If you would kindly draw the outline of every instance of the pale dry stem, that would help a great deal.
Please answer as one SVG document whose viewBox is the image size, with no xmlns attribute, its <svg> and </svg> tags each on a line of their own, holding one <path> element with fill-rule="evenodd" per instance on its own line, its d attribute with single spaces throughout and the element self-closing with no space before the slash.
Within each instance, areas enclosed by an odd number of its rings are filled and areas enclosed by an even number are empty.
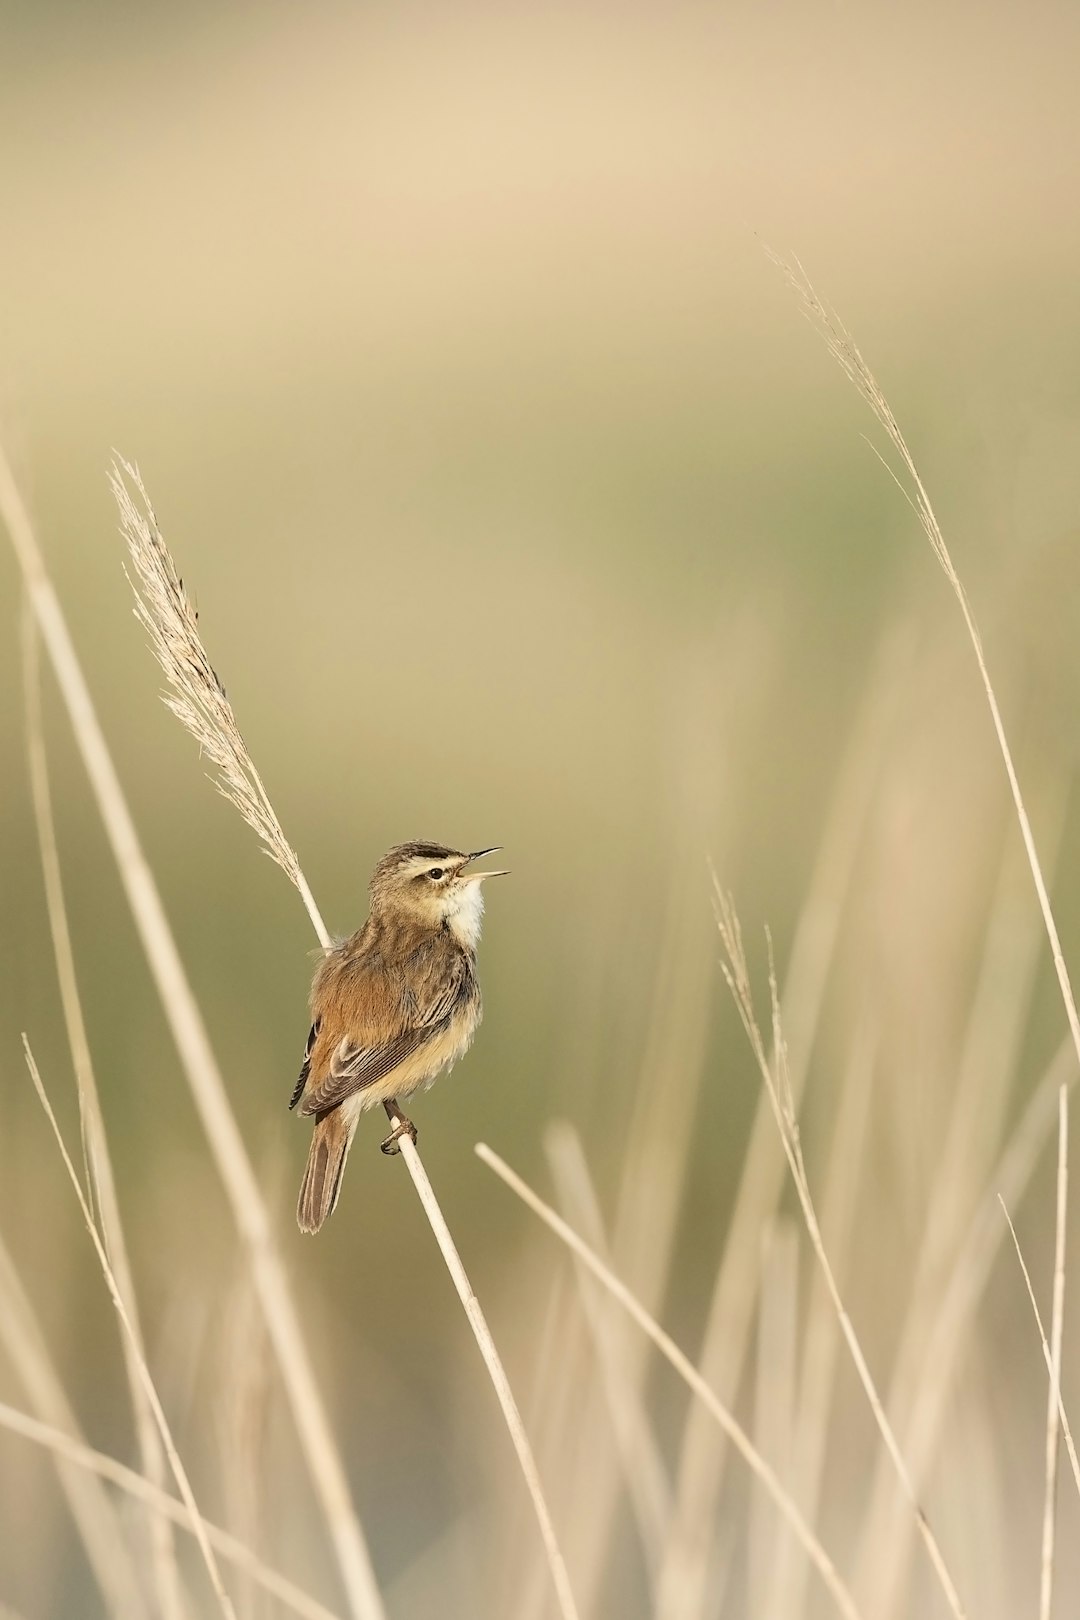
<svg viewBox="0 0 1080 1620">
<path fill-rule="evenodd" d="M 0 1401 L 0 1426 L 50 1451 L 63 1465 L 72 1465 L 91 1476 L 107 1481 L 165 1521 L 193 1534 L 193 1522 L 186 1506 L 136 1471 L 58 1429 Z M 207 1537 L 216 1552 L 304 1620 L 338 1620 L 338 1616 L 259 1558 L 245 1543 L 205 1518 L 202 1522 Z"/>
<path fill-rule="evenodd" d="M 813 1276 L 806 1308 L 803 1348 L 797 1390 L 797 1420 L 793 1444 L 792 1476 L 795 1494 L 808 1515 L 814 1520 L 821 1497 L 827 1449 L 833 1429 L 834 1387 L 842 1347 L 835 1313 L 819 1268 Z M 845 1072 L 824 1181 L 821 1229 L 834 1235 L 830 1248 L 834 1271 L 842 1277 L 858 1229 L 854 1217 L 860 1178 L 865 1161 L 864 1150 L 877 1057 L 877 1032 L 867 1020 L 857 1031 Z M 768 1615 L 797 1616 L 803 1614 L 805 1586 L 809 1573 L 805 1559 L 779 1559 L 774 1568 L 772 1585 L 761 1613 Z"/>
<path fill-rule="evenodd" d="M 972 610 L 912 454 L 883 393 L 855 343 L 834 313 L 821 302 L 797 259 L 792 267 L 772 253 L 802 302 L 806 313 L 824 338 L 827 347 L 869 407 L 894 446 L 912 483 L 909 491 L 899 478 L 895 479 L 915 509 L 925 533 L 958 602 L 975 658 L 1009 785 L 1051 953 L 1073 1045 L 1080 1060 L 1080 1017 L 1013 757 Z M 1043 1596 L 1047 1592 L 1044 1556 Z M 1049 1532 L 1051 1567 L 1053 1527 Z M 1044 1520 L 1044 1555 L 1046 1549 Z"/>
<path fill-rule="evenodd" d="M 621 1463 L 624 1483 L 634 1513 L 645 1561 L 654 1579 L 658 1572 L 672 1506 L 672 1494 L 662 1455 L 651 1431 L 640 1382 L 626 1355 L 623 1334 L 615 1331 L 610 1304 L 580 1262 L 575 1262 L 575 1277 L 583 1314 L 601 1375 L 599 1380 Z M 557 1121 L 546 1129 L 543 1143 L 565 1217 L 583 1231 L 597 1254 L 608 1261 L 608 1244 L 599 1204 L 579 1133 L 570 1121 Z"/>
<path fill-rule="evenodd" d="M 174 1442 L 170 1428 L 105 1249 L 74 1165 L 71 1159 L 36 1065 L 28 1040 L 24 1034 L 23 1041 L 26 1061 L 38 1098 L 45 1113 L 79 1204 L 85 1225 L 93 1243 L 106 1285 L 124 1332 L 134 1352 L 135 1365 L 181 1495 L 188 1512 L 192 1528 L 223 1615 L 229 1620 L 236 1620 L 234 1608 L 225 1587 L 186 1471 Z"/>
<path fill-rule="evenodd" d="M 481 1143 L 474 1147 L 478 1157 L 547 1225 L 617 1300 L 704 1405 L 771 1496 L 821 1576 L 842 1614 L 853 1620 L 860 1614 L 853 1598 L 833 1562 L 796 1503 L 748 1435 L 684 1353 L 625 1284 L 609 1269 L 592 1248 L 491 1149 Z"/>
<path fill-rule="evenodd" d="M 792 1481 L 796 1422 L 799 1410 L 796 1369 L 797 1365 L 799 1270 L 799 1234 L 795 1220 L 780 1212 L 770 1221 L 759 1242 L 761 1277 L 753 1383 L 753 1436 L 756 1444 L 786 1481 Z M 777 1523 L 773 1504 L 762 1490 L 751 1492 L 747 1530 L 747 1613 L 757 1616 L 791 1614 L 791 1609 L 768 1606 L 771 1589 L 791 1559 L 792 1541 L 783 1522 Z M 806 1511 L 805 1498 L 792 1491 Z"/>
<path fill-rule="evenodd" d="M 943 1340 L 936 1323 L 954 1283 L 949 1273 L 967 1251 L 970 1224 L 977 1210 L 1003 1136 L 1010 1080 L 1015 1073 L 1028 1016 L 1043 937 L 1041 919 L 1028 903 L 1029 877 L 1022 848 L 1008 839 L 999 871 L 954 1078 L 942 1148 L 928 1194 L 912 1282 L 892 1361 L 885 1400 L 914 1480 L 921 1487 L 943 1430 L 943 1415 L 973 1317 Z M 883 1620 L 904 1610 L 904 1582 L 909 1568 L 913 1530 L 906 1502 L 896 1490 L 891 1461 L 884 1452 L 878 1458 L 860 1533 L 855 1567 L 875 1593 Z M 1042 820 L 1053 850 L 1058 849 L 1064 818 L 1064 794 L 1041 795 Z M 1001 1224 L 995 1203 L 989 1223 L 995 1242 L 1001 1238 Z"/>
<path fill-rule="evenodd" d="M 105 1612 L 114 1620 L 141 1620 L 147 1614 L 136 1567 L 114 1504 L 97 1480 L 57 1455 L 56 1466 L 58 1479 L 85 1551 L 90 1570 L 99 1587 Z M 0 1236 L 0 1343 L 36 1417 L 79 1443 L 80 1429 L 31 1301 L 5 1243 Z"/>
<path fill-rule="evenodd" d="M 1059 1377 L 1055 1369 L 1053 1355 L 1046 1335 L 1029 1273 L 1009 1211 L 1003 1199 L 999 1197 L 999 1202 L 1005 1217 L 1025 1283 L 1040 1340 L 1057 1414 L 1065 1440 L 1077 1492 L 1080 1494 L 1080 1466 L 1071 1428 L 1061 1394 Z"/>
<path fill-rule="evenodd" d="M 1064 1084 L 1059 1091 L 1059 1121 L 1054 1265 L 1050 1346 L 1051 1362 L 1046 1424 L 1044 1509 L 1042 1537 L 1040 1591 L 1040 1620 L 1049 1620 L 1053 1600 L 1059 1434 L 1058 1405 L 1060 1394 L 1065 1295 L 1065 1260 L 1068 1193 L 1068 1088 Z"/>
<path fill-rule="evenodd" d="M 42 715 L 37 635 L 28 602 L 23 617 L 25 722 L 32 798 L 42 864 L 46 904 L 63 1014 L 77 1087 L 84 1152 L 90 1171 L 91 1196 L 99 1211 L 105 1241 L 134 1334 L 134 1344 L 122 1334 L 122 1349 L 143 1470 L 148 1479 L 160 1487 L 164 1476 L 164 1455 L 153 1415 L 138 1372 L 136 1357 L 145 1353 L 131 1265 L 121 1217 L 115 1179 L 82 1008 L 66 906 L 53 813 Z M 162 1606 L 164 1620 L 182 1620 L 183 1606 L 170 1527 L 159 1515 L 149 1521 L 156 1594 Z"/>
<path fill-rule="evenodd" d="M 854 870 L 911 651 L 908 636 L 894 636 L 881 646 L 869 690 L 848 741 L 808 891 L 797 923 L 784 986 L 783 1021 L 793 1040 L 794 1055 L 789 1074 L 797 1098 L 805 1083 Z M 709 1307 L 699 1365 L 707 1381 L 726 1399 L 733 1401 L 745 1363 L 758 1287 L 755 1244 L 757 1234 L 776 1207 L 782 1191 L 785 1162 L 776 1135 L 768 1099 L 761 1092 Z M 725 1464 L 726 1440 L 695 1403 L 687 1411 L 677 1465 L 675 1507 L 658 1588 L 660 1611 L 696 1613 L 706 1602 L 714 1543 L 714 1527 Z"/>
<path fill-rule="evenodd" d="M 938 1542 L 915 1492 L 915 1488 L 844 1303 L 822 1238 L 806 1172 L 789 1078 L 771 942 L 768 938 L 770 991 L 775 1065 L 771 1065 L 755 1015 L 749 975 L 738 916 L 730 896 L 716 886 L 717 922 L 727 959 L 722 968 L 766 1089 L 812 1245 L 864 1392 L 918 1526 L 938 1580 L 955 1620 L 963 1620 L 964 1610 Z"/>
</svg>

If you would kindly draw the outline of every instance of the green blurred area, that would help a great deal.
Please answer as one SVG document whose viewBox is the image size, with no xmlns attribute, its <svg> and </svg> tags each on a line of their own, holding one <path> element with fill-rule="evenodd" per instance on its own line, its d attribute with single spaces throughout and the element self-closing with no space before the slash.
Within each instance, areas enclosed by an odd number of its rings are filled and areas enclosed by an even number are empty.
<svg viewBox="0 0 1080 1620">
<path fill-rule="evenodd" d="M 1002 780 L 957 615 L 914 516 L 863 441 L 871 420 L 811 332 L 762 244 L 796 254 L 853 331 L 904 426 L 984 628 L 1022 762 L 1036 784 L 1068 784 L 1075 767 L 1077 512 L 1080 507 L 1080 127 L 1074 93 L 1080 21 L 1071 6 L 715 6 L 5 7 L 0 100 L 0 402 L 7 441 L 241 1123 L 283 1232 L 357 1493 L 388 1582 L 507 1476 L 467 1332 L 402 1169 L 377 1155 L 378 1122 L 362 1131 L 336 1220 L 314 1245 L 290 1227 L 307 1130 L 284 1110 L 302 1050 L 312 937 L 299 900 L 205 779 L 190 741 L 156 700 L 160 680 L 133 618 L 106 472 L 113 448 L 139 464 L 248 743 L 332 930 L 359 926 L 370 865 L 406 837 L 505 847 L 513 877 L 491 891 L 481 961 L 487 1019 L 473 1054 L 416 1107 L 425 1161 L 526 1400 L 553 1254 L 471 1155 L 480 1136 L 543 1184 L 542 1131 L 554 1116 L 574 1115 L 610 1209 L 657 1001 L 688 960 L 714 959 L 707 858 L 736 892 L 754 954 L 767 918 L 784 962 L 847 741 L 883 640 L 901 626 L 910 648 L 901 745 L 916 756 L 895 847 L 919 850 L 918 875 L 899 878 L 889 928 L 956 927 L 957 984 L 966 988 L 1007 822 Z M 238 1249 L 51 678 L 46 683 L 50 762 L 77 960 L 150 1336 L 191 1448 L 211 1478 L 214 1355 Z M 6 767 L 0 805 L 0 1215 L 87 1428 L 109 1450 L 131 1447 L 112 1320 L 21 1061 L 26 1029 L 73 1143 L 77 1130 L 24 765 L 18 576 L 6 542 L 0 558 L 0 746 Z M 695 1340 L 758 1090 L 717 971 L 707 1006 L 698 1124 L 668 1296 L 673 1325 Z M 1 1594 L 38 1615 L 70 1613 L 78 1554 L 50 1564 L 42 1546 L 67 1546 L 46 1462 L 0 1440 L 0 1507 L 29 1549 Z M 272 1512 L 293 1562 L 326 1588 L 301 1482 Z M 1080 942 L 1074 819 L 1064 812 L 1058 900 L 1067 948 Z M 911 1007 L 895 980 L 880 992 L 901 1023 L 955 1032 L 965 1005 Z M 1061 1013 L 1046 975 L 1027 1040 L 1040 1057 L 1058 1036 Z M 885 1150 L 880 1188 L 897 1192 L 900 1230 L 919 1195 Z M 480 1613 L 492 1596 L 482 1570 L 453 1612 Z M 280 1468 L 300 1468 L 279 1419 Z M 934 1099 L 912 1129 L 935 1138 Z"/>
</svg>

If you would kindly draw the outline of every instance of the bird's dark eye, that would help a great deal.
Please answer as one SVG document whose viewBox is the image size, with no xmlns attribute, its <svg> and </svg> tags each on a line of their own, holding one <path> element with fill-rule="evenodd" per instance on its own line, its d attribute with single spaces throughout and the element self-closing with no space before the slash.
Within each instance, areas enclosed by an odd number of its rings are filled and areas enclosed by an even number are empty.
<svg viewBox="0 0 1080 1620">
<path fill-rule="evenodd" d="M 440 868 L 429 869 L 428 875 L 431 880 L 436 881 L 440 880 L 444 875 L 444 869 Z"/>
</svg>

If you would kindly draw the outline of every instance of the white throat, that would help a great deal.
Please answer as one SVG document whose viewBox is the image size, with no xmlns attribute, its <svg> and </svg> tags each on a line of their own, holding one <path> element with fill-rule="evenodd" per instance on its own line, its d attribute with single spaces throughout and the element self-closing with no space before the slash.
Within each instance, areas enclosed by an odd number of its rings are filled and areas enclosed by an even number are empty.
<svg viewBox="0 0 1080 1620">
<path fill-rule="evenodd" d="M 466 883 L 451 896 L 447 916 L 447 922 L 456 939 L 468 950 L 474 951 L 480 939 L 484 906 L 481 883 L 477 881 L 471 881 Z"/>
</svg>

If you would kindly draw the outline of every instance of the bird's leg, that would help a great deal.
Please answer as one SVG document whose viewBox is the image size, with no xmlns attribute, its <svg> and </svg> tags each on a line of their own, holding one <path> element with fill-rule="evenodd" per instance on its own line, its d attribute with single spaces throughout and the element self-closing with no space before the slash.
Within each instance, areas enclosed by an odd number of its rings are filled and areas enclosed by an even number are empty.
<svg viewBox="0 0 1080 1620">
<path fill-rule="evenodd" d="M 414 1124 L 401 1111 L 395 1098 L 384 1101 L 384 1108 L 394 1128 L 380 1145 L 381 1151 L 388 1155 L 397 1155 L 400 1151 L 398 1144 L 400 1138 L 407 1135 L 415 1145 L 418 1133 Z"/>
</svg>

